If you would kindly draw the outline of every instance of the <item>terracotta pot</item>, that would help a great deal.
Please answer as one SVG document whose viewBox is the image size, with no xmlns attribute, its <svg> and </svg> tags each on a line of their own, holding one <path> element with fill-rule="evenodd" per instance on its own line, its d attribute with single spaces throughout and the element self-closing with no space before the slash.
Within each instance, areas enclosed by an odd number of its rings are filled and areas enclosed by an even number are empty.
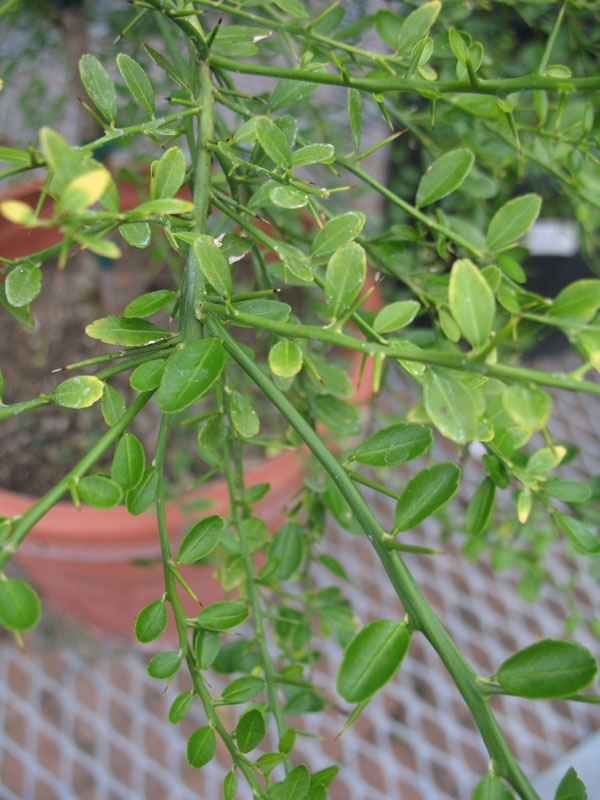
<svg viewBox="0 0 600 800">
<path fill-rule="evenodd" d="M 61 501 L 55 505 L 30 532 L 15 557 L 19 565 L 54 608 L 66 616 L 85 624 L 100 633 L 115 637 L 132 637 L 135 616 L 146 605 L 162 596 L 163 580 L 156 518 L 151 510 L 134 518 L 122 506 L 107 510 L 84 507 L 78 509 L 69 501 Z M 271 484 L 271 491 L 255 508 L 272 531 L 284 522 L 282 510 L 301 486 L 303 473 L 296 454 L 289 451 L 248 469 L 245 478 L 246 488 L 261 482 Z M 182 535 L 196 519 L 211 513 L 226 514 L 228 504 L 228 492 L 225 480 L 215 480 L 169 504 L 166 512 L 169 533 L 174 550 Z M 0 252 L 6 257 L 17 258 L 58 243 L 61 233 L 55 229 L 34 229 L 28 232 L 0 218 Z M 209 565 L 183 567 L 182 572 L 205 605 L 223 599 L 224 594 Z M 361 359 L 360 353 L 351 353 L 350 375 L 357 389 L 354 400 L 361 403 L 369 397 L 373 366 L 370 358 L 358 387 Z M 0 490 L 0 517 L 21 515 L 36 502 L 35 498 Z M 19 199 L 35 207 L 41 190 L 38 184 L 16 188 L 1 199 Z M 136 189 L 126 186 L 120 193 L 123 208 L 134 207 L 139 200 Z M 185 508 L 200 498 L 210 501 L 210 507 L 194 517 Z M 187 612 L 191 615 L 199 609 L 183 591 Z M 369 299 L 370 307 L 379 302 L 375 292 Z M 44 204 L 42 215 L 48 216 L 49 202 Z"/>
</svg>

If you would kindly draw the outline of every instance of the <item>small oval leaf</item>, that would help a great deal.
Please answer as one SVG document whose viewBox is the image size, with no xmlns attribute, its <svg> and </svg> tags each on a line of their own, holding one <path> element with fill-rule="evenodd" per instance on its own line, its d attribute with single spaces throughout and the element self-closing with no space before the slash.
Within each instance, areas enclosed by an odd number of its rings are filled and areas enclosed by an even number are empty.
<svg viewBox="0 0 600 800">
<path fill-rule="evenodd" d="M 325 224 L 324 228 L 318 231 L 314 238 L 311 248 L 311 255 L 317 257 L 327 255 L 352 242 L 358 235 L 362 229 L 366 219 L 364 213 L 357 211 L 351 211 L 332 218 Z"/>
<path fill-rule="evenodd" d="M 457 490 L 460 482 L 461 470 L 451 462 L 443 462 L 419 471 L 407 483 L 396 506 L 394 525 L 396 531 L 402 531 L 411 529 L 445 505 L 453 497 Z"/>
<path fill-rule="evenodd" d="M 555 699 L 567 697 L 581 691 L 592 682 L 597 672 L 598 666 L 591 653 L 581 645 L 568 641 L 547 639 L 536 643 L 518 652 L 503 663 L 494 677 L 503 689 L 520 696 L 536 699 Z"/>
<path fill-rule="evenodd" d="M 225 365 L 225 352 L 222 344 L 219 340 L 210 338 L 191 343 L 179 350 L 168 360 L 157 395 L 158 405 L 164 413 L 173 413 L 183 410 L 208 392 L 219 377 Z"/>
<path fill-rule="evenodd" d="M 241 624 L 249 615 L 249 611 L 246 605 L 240 601 L 220 601 L 204 608 L 196 618 L 199 625 L 207 630 L 218 631 L 227 630 Z"/>
<path fill-rule="evenodd" d="M 541 196 L 534 194 L 527 194 L 513 199 L 504 204 L 494 215 L 489 224 L 486 236 L 486 245 L 489 251 L 499 251 L 524 235 L 534 223 L 539 214 L 541 206 Z"/>
<path fill-rule="evenodd" d="M 96 57 L 89 54 L 84 54 L 79 61 L 79 69 L 81 80 L 90 98 L 104 117 L 112 123 L 116 120 L 117 108 L 116 89 L 113 81 L 109 74 Z"/>
<path fill-rule="evenodd" d="M 134 630 L 137 640 L 142 643 L 149 643 L 159 638 L 166 628 L 168 619 L 168 615 L 165 600 L 158 600 L 151 603 L 141 610 L 136 619 Z"/>
<path fill-rule="evenodd" d="M 241 717 L 235 730 L 235 734 L 239 750 L 243 753 L 247 753 L 254 749 L 264 738 L 266 731 L 264 716 L 259 710 L 254 708 L 244 713 Z"/>
<path fill-rule="evenodd" d="M 302 369 L 303 359 L 302 349 L 293 341 L 283 340 L 278 342 L 270 348 L 268 356 L 269 367 L 274 374 L 282 378 L 292 378 Z"/>
<path fill-rule="evenodd" d="M 182 564 L 189 564 L 194 563 L 200 560 L 210 553 L 217 545 L 224 528 L 224 521 L 221 517 L 214 515 L 205 518 L 195 524 L 185 536 L 179 547 L 177 555 L 177 563 Z"/>
<path fill-rule="evenodd" d="M 410 637 L 406 626 L 398 622 L 387 620 L 378 620 L 368 624 L 354 636 L 344 650 L 343 658 L 337 673 L 336 688 L 339 695 L 348 702 L 359 703 L 367 699 L 388 682 L 398 669 L 408 650 Z"/>
<path fill-rule="evenodd" d="M 175 298 L 175 293 L 171 290 L 155 290 L 141 295 L 131 302 L 125 307 L 124 314 L 125 318 L 144 318 L 152 315 L 165 306 Z"/>
<path fill-rule="evenodd" d="M 430 429 L 423 425 L 416 423 L 398 423 L 382 429 L 366 439 L 354 450 L 348 459 L 373 466 L 389 466 L 402 464 L 423 455 L 433 443 L 433 435 Z"/>
<path fill-rule="evenodd" d="M 329 312 L 334 319 L 339 319 L 351 308 L 352 304 L 358 295 L 364 283 L 366 275 L 366 257 L 364 249 L 358 244 L 352 243 L 335 251 L 329 260 L 325 275 L 325 284 L 324 289 L 326 302 Z"/>
<path fill-rule="evenodd" d="M 122 498 L 123 494 L 122 488 L 115 481 L 104 475 L 90 475 L 81 479 L 77 485 L 79 495 L 85 503 L 95 508 L 104 509 L 112 508 L 119 504 Z"/>
<path fill-rule="evenodd" d="M 384 306 L 377 314 L 373 323 L 373 329 L 379 333 L 387 333 L 395 331 L 408 326 L 414 319 L 420 307 L 420 303 L 414 300 L 409 300 L 405 301 L 398 301 Z"/>
<path fill-rule="evenodd" d="M 116 63 L 129 91 L 135 100 L 150 116 L 154 116 L 155 106 L 154 90 L 145 70 L 132 58 L 126 54 L 120 53 L 116 59 Z"/>
<path fill-rule="evenodd" d="M 42 271 L 37 264 L 23 264 L 11 270 L 6 277 L 5 284 L 6 297 L 9 303 L 18 308 L 29 305 L 38 295 L 42 286 Z"/>
<path fill-rule="evenodd" d="M 485 278 L 470 259 L 458 259 L 454 264 L 451 271 L 448 294 L 450 309 L 454 318 L 458 324 L 462 334 L 472 347 L 478 347 L 486 342 L 492 329 L 495 313 L 495 302 L 493 292 Z"/>
<path fill-rule="evenodd" d="M 41 614 L 41 603 L 37 592 L 23 580 L 12 577 L 0 579 L 0 623 L 10 630 L 17 632 L 22 632 L 32 629 L 39 621 Z"/>
<path fill-rule="evenodd" d="M 252 699 L 265 690 L 266 683 L 263 678 L 256 676 L 242 676 L 229 684 L 223 691 L 221 699 L 229 704 L 245 703 Z"/>
<path fill-rule="evenodd" d="M 416 195 L 416 207 L 422 207 L 428 205 L 448 195 L 460 187 L 474 164 L 475 158 L 472 152 L 465 148 L 459 148 L 445 153 L 429 166 L 419 182 Z"/>
<path fill-rule="evenodd" d="M 69 408 L 79 409 L 89 407 L 102 398 L 104 390 L 104 382 L 94 376 L 77 376 L 66 380 L 56 386 L 51 395 L 53 401 L 58 405 Z"/>
<path fill-rule="evenodd" d="M 215 753 L 216 747 L 216 736 L 214 730 L 209 726 L 205 726 L 200 728 L 194 732 L 188 741 L 187 750 L 187 759 L 189 764 L 194 768 L 199 769 L 211 761 Z"/>
<path fill-rule="evenodd" d="M 145 470 L 145 453 L 143 445 L 135 435 L 130 433 L 125 433 L 121 438 L 116 446 L 111 468 L 111 478 L 125 491 L 132 489 L 140 483 Z"/>
<path fill-rule="evenodd" d="M 154 343 L 170 337 L 172 333 L 154 324 L 141 319 L 115 316 L 109 316 L 97 320 L 87 326 L 85 330 L 87 335 L 91 338 L 100 340 L 104 343 L 125 346 L 136 346 Z"/>
</svg>

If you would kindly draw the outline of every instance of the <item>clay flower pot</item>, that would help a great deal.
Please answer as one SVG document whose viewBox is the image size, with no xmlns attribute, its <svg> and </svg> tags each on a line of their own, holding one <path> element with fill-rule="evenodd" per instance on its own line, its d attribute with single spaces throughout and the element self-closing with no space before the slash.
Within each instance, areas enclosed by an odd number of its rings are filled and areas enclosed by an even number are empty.
<svg viewBox="0 0 600 800">
<path fill-rule="evenodd" d="M 84 506 L 78 509 L 68 500 L 57 503 L 30 532 L 15 557 L 19 565 L 49 602 L 65 616 L 89 626 L 97 632 L 115 637 L 132 637 L 135 617 L 142 608 L 162 595 L 163 581 L 156 519 L 152 509 L 138 516 L 131 516 L 122 505 L 106 511 Z M 257 512 L 273 531 L 284 522 L 283 509 L 302 484 L 303 472 L 296 453 L 287 451 L 250 468 L 245 475 L 246 488 L 259 483 L 269 483 L 272 491 L 256 505 Z M 201 499 L 209 501 L 210 507 L 200 514 L 226 514 L 229 500 L 226 482 L 222 479 L 212 481 L 168 504 L 166 511 L 168 528 L 174 550 L 182 536 L 198 517 L 187 512 L 186 507 Z M 26 231 L 0 217 L 0 251 L 4 257 L 17 258 L 58 243 L 61 237 L 57 229 L 39 228 Z M 208 564 L 185 567 L 180 570 L 195 590 L 204 606 L 224 598 L 224 592 L 213 574 L 213 567 Z M 355 351 L 351 355 L 350 376 L 356 389 L 354 402 L 362 403 L 370 396 L 373 366 L 369 358 L 359 386 L 361 355 Z M 22 514 L 36 502 L 35 498 L 0 489 L 0 516 L 10 517 Z M 18 199 L 35 207 L 40 193 L 40 184 L 29 184 L 12 190 L 0 199 Z M 134 207 L 139 201 L 135 188 L 126 186 L 120 192 L 122 207 Z M 189 615 L 197 613 L 198 607 L 182 592 Z M 367 308 L 377 307 L 379 299 L 375 292 L 369 297 Z M 47 200 L 42 210 L 42 217 L 49 214 L 51 201 Z"/>
</svg>

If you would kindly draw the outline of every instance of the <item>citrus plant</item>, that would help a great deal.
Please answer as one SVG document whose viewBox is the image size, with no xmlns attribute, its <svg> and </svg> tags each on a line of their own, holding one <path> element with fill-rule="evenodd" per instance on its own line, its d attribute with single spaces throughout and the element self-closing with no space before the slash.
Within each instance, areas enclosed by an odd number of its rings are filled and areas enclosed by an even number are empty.
<svg viewBox="0 0 600 800">
<path fill-rule="evenodd" d="M 61 243 L 19 259 L 2 258 L 1 300 L 7 312 L 30 328 L 50 257 L 69 272 L 69 255 L 81 248 L 111 260 L 121 257 L 120 239 L 141 250 L 162 237 L 180 266 L 178 286 L 144 293 L 116 315 L 90 321 L 85 335 L 116 349 L 63 368 L 70 373 L 48 394 L 0 406 L 0 419 L 31 413 L 48 403 L 82 411 L 100 402 L 107 429 L 78 463 L 24 515 L 0 522 L 2 570 L 32 528 L 63 495 L 99 509 L 124 504 L 133 516 L 156 509 L 165 576 L 154 600 L 131 622 L 140 643 L 159 642 L 171 615 L 177 631 L 177 649 L 157 652 L 147 665 L 150 676 L 168 683 L 181 667 L 189 671 L 192 688 L 174 699 L 168 719 L 177 724 L 199 702 L 208 722 L 188 739 L 188 761 L 198 769 L 213 759 L 218 738 L 232 755 L 222 794 L 232 800 L 242 779 L 257 798 L 322 800 L 337 768 L 316 772 L 295 760 L 293 716 L 323 709 L 323 697 L 310 680 L 315 632 L 335 634 L 344 648 L 335 683 L 340 699 L 353 706 L 349 725 L 409 657 L 411 638 L 420 632 L 436 650 L 464 699 L 490 756 L 490 766 L 472 797 L 539 798 L 499 730 L 488 699 L 495 694 L 596 703 L 597 696 L 585 693 L 598 672 L 594 655 L 575 641 L 544 639 L 514 654 L 490 676 L 478 676 L 425 600 L 407 565 L 412 554 L 431 555 L 410 532 L 449 503 L 460 488 L 462 458 L 473 441 L 483 448 L 480 485 L 468 504 L 465 523 L 470 554 L 491 546 L 534 556 L 541 582 L 545 552 L 552 543 L 594 567 L 598 555 L 596 485 L 566 480 L 555 472 L 575 451 L 551 436 L 552 390 L 599 395 L 599 383 L 585 377 L 600 367 L 600 279 L 575 280 L 552 299 L 527 290 L 525 237 L 543 211 L 547 194 L 582 226 L 584 252 L 592 262 L 598 237 L 599 144 L 594 102 L 600 79 L 595 73 L 594 4 L 521 2 L 510 3 L 535 33 L 518 62 L 504 56 L 517 50 L 509 30 L 498 30 L 490 4 L 432 0 L 385 7 L 347 23 L 343 3 L 322 7 L 300 0 L 138 0 L 123 41 L 139 26 L 152 33 L 142 61 L 122 52 L 110 63 L 85 54 L 79 65 L 88 108 L 105 134 L 78 148 L 47 126 L 28 149 L 0 148 L 4 178 L 42 168 L 52 214 L 10 198 L 0 204 L 2 216 L 26 230 L 59 226 Z M 405 616 L 359 625 L 339 591 L 317 592 L 310 573 L 315 562 L 346 580 L 343 558 L 318 553 L 329 515 L 351 534 L 366 535 L 402 604 Z M 223 473 L 229 489 L 229 512 L 202 516 L 178 541 L 167 527 L 165 462 L 174 427 L 184 424 L 197 438 L 199 481 Z M 245 454 L 250 449 L 307 451 L 305 480 L 278 529 L 270 532 L 254 508 L 271 487 L 244 484 Z M 369 427 L 354 404 L 343 353 L 373 362 L 373 396 L 393 370 L 413 391 L 414 407 L 381 427 L 374 399 Z M 114 176 L 93 155 L 110 142 L 151 152 L 138 205 L 124 211 Z M 39 622 L 40 600 L 28 583 L 1 573 L 0 621 L 18 637 Z M 576 370 L 544 372 L 518 363 L 523 343 L 557 328 L 565 334 L 580 362 Z M 182 608 L 181 594 L 201 595 L 179 571 L 210 556 L 229 595 L 189 618 Z M 396 150 L 397 191 L 375 179 L 369 166 L 399 134 L 419 147 Z M 157 404 L 162 420 L 154 454 L 127 428 L 147 404 Z M 393 526 L 386 529 L 360 493 L 362 484 L 397 499 Z M 220 657 L 242 673 L 215 697 L 204 675 Z M 382 197 L 398 216 L 384 229 L 365 213 L 365 198 Z M 373 290 L 373 273 L 394 289 L 377 313 L 362 307 Z M 501 493 L 509 504 L 510 544 L 493 523 L 495 499 Z M 388 137 L 361 150 L 366 129 L 377 116 L 391 127 Z M 555 800 L 587 795 L 572 769 L 557 788 Z M 454 443 L 457 457 L 438 462 L 431 453 L 435 437 Z M 220 705 L 240 705 L 235 726 L 227 728 L 216 712 Z M 128 403 L 112 384 L 121 373 L 129 374 L 133 397 Z M 278 743 L 277 751 L 255 754 L 269 729 Z M 167 97 L 155 94 L 153 74 L 171 86 Z M 261 422 L 271 413 L 277 420 L 271 435 L 261 434 Z M 106 452 L 114 453 L 108 473 L 93 467 Z M 579 621 L 598 633 L 598 621 L 577 613 L 572 630 Z M 148 319 L 166 308 L 173 322 L 160 325 Z M 243 636 L 227 643 L 223 634 L 243 624 Z"/>
</svg>

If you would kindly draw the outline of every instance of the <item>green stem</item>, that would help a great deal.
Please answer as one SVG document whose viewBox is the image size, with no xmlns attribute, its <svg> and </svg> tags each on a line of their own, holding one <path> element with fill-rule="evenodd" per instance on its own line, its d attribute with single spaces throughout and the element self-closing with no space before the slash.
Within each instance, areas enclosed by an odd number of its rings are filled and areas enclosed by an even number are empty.
<svg viewBox="0 0 600 800">
<path fill-rule="evenodd" d="M 193 232 L 204 233 L 209 209 L 211 185 L 211 156 L 208 146 L 209 141 L 213 138 L 214 128 L 213 105 L 213 85 L 209 66 L 205 61 L 200 68 L 200 97 L 202 109 L 198 119 L 197 145 L 194 157 L 194 178 L 193 187 L 194 219 Z M 194 309 L 205 287 L 204 279 L 192 248 L 190 246 L 181 295 L 180 328 L 186 343 L 201 339 L 202 332 L 194 317 Z"/>
<path fill-rule="evenodd" d="M 552 30 L 546 44 L 537 72 L 538 75 L 542 75 L 546 68 L 563 19 L 567 4 L 567 0 L 565 0 L 560 10 Z"/>
<path fill-rule="evenodd" d="M 69 471 L 54 487 L 27 511 L 16 520 L 11 535 L 0 551 L 0 571 L 4 566 L 31 529 L 69 490 L 69 484 L 80 479 L 93 465 L 108 448 L 113 444 L 150 399 L 154 391 L 142 392 L 110 430 L 105 433 L 90 449 L 74 468 Z"/>
<path fill-rule="evenodd" d="M 247 326 L 272 332 L 284 338 L 298 338 L 323 341 L 344 348 L 373 356 L 378 353 L 395 360 L 413 362 L 493 377 L 508 382 L 546 386 L 596 395 L 600 395 L 600 385 L 574 379 L 567 374 L 553 373 L 521 367 L 498 364 L 491 364 L 468 360 L 463 354 L 438 350 L 420 349 L 413 347 L 393 347 L 359 339 L 322 327 L 279 322 L 237 311 L 233 316 L 225 307 L 211 303 L 203 303 L 196 312 L 203 320 L 206 312 L 218 315 L 234 325 Z"/>
<path fill-rule="evenodd" d="M 229 430 L 223 444 L 223 468 L 228 488 L 234 525 L 240 541 L 244 563 L 247 593 L 253 613 L 253 619 L 256 639 L 260 648 L 269 702 L 269 708 L 275 719 L 280 740 L 287 729 L 277 691 L 276 674 L 268 647 L 260 598 L 254 579 L 254 565 L 247 538 L 240 513 L 240 491 L 243 487 L 243 477 L 238 467 L 237 459 L 234 459 L 231 446 L 232 432 L 231 410 L 227 402 L 229 422 Z M 286 767 L 290 766 L 289 759 L 286 758 Z"/>
<path fill-rule="evenodd" d="M 169 426 L 171 417 L 165 414 L 162 418 L 155 453 L 155 460 L 158 476 L 156 510 L 166 595 L 172 609 L 176 626 L 180 651 L 184 654 L 195 692 L 200 698 L 210 726 L 218 733 L 231 755 L 234 764 L 242 770 L 255 795 L 268 800 L 245 760 L 241 757 L 231 737 L 217 716 L 213 700 L 204 683 L 189 645 L 185 614 L 178 595 L 174 576 L 168 565 L 172 560 L 167 527 L 164 488 L 164 460 Z"/>
<path fill-rule="evenodd" d="M 515 761 L 503 737 L 487 701 L 483 695 L 476 674 L 434 614 L 402 560 L 396 553 L 389 552 L 385 546 L 386 533 L 343 468 L 323 443 L 321 439 L 285 396 L 245 354 L 221 323 L 215 319 L 206 319 L 206 326 L 212 335 L 222 339 L 226 351 L 250 377 L 296 431 L 339 488 L 385 569 L 414 627 L 423 632 L 442 660 L 466 702 L 477 725 L 491 757 L 497 762 L 499 773 L 508 779 L 524 800 L 541 800 Z"/>
<path fill-rule="evenodd" d="M 352 159 L 344 157 L 338 157 L 337 162 L 385 197 L 412 217 L 423 223 L 426 227 L 443 235 L 463 248 L 479 260 L 485 260 L 485 255 L 461 236 L 449 228 L 437 222 L 433 218 L 429 217 L 412 205 L 401 198 L 385 186 L 374 179 L 366 172 L 357 166 Z"/>
<path fill-rule="evenodd" d="M 512 78 L 488 79 L 479 79 L 477 85 L 473 86 L 470 80 L 428 81 L 423 79 L 387 78 L 368 78 L 325 73 L 301 69 L 292 69 L 245 62 L 211 54 L 210 59 L 212 65 L 230 72 L 340 86 L 347 88 L 351 87 L 372 93 L 401 92 L 424 92 L 429 96 L 433 93 L 464 93 L 485 94 L 494 96 L 529 90 L 564 91 L 566 85 L 575 91 L 600 88 L 600 75 L 564 80 L 533 74 Z"/>
</svg>

